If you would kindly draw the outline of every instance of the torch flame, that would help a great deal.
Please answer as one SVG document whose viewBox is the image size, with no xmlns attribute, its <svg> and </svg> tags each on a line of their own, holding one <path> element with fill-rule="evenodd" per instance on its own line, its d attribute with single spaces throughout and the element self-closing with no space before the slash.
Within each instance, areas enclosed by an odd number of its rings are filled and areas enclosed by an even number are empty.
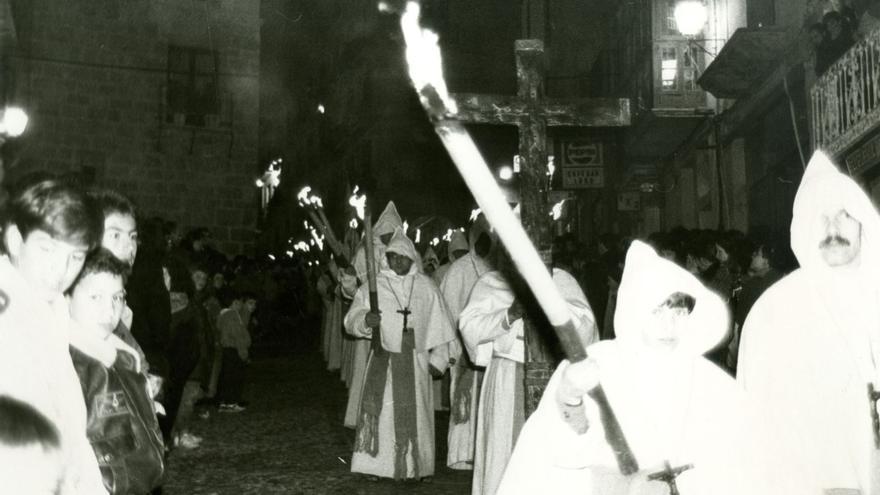
<svg viewBox="0 0 880 495">
<path fill-rule="evenodd" d="M 357 219 L 352 218 L 349 224 L 349 227 L 356 230 L 358 226 L 358 224 Z"/>
<path fill-rule="evenodd" d="M 358 217 L 362 220 L 364 219 L 366 202 L 366 195 L 358 195 L 359 187 L 355 186 L 353 193 L 349 200 L 349 204 L 356 209 Z"/>
<path fill-rule="evenodd" d="M 316 195 L 313 195 L 308 198 L 308 204 L 314 205 L 318 208 L 323 208 L 323 206 L 322 201 L 320 197 Z"/>
<path fill-rule="evenodd" d="M 310 229 L 310 233 L 312 237 L 313 242 L 312 246 L 313 245 L 317 246 L 319 250 L 323 251 L 323 246 L 324 236 L 319 237 L 317 233 L 314 229 Z"/>
<path fill-rule="evenodd" d="M 476 220 L 479 216 L 481 213 L 481 208 L 477 208 L 473 210 L 472 211 L 469 218 L 470 222 L 476 221 Z"/>
<path fill-rule="evenodd" d="M 434 246 L 436 246 L 440 244 L 440 239 L 436 237 L 431 241 L 431 245 Z"/>
<path fill-rule="evenodd" d="M 421 232 L 420 229 L 416 229 L 415 239 L 415 243 L 417 244 L 420 243 Z"/>
<path fill-rule="evenodd" d="M 561 218 L 564 204 L 566 200 L 564 199 L 553 205 L 550 215 L 554 220 L 558 220 Z"/>
<path fill-rule="evenodd" d="M 443 74 L 441 54 L 436 33 L 419 26 L 420 8 L 419 2 L 410 0 L 406 4 L 405 10 L 401 17 L 401 28 L 406 44 L 406 59 L 408 64 L 410 77 L 416 89 L 420 95 L 424 95 L 426 89 L 431 88 L 435 91 L 436 95 L 449 113 L 457 113 L 457 106 L 448 93 Z"/>
<path fill-rule="evenodd" d="M 408 222 L 405 220 L 404 220 L 402 228 L 405 235 L 408 232 L 409 226 Z"/>
<path fill-rule="evenodd" d="M 454 231 L 453 229 L 448 229 L 446 233 L 443 235 L 442 239 L 448 242 L 451 241 L 451 238 Z"/>
<path fill-rule="evenodd" d="M 310 203 L 309 193 L 311 192 L 311 186 L 304 186 L 297 195 L 298 200 L 301 205 L 309 205 Z"/>
<path fill-rule="evenodd" d="M 555 163 L 555 158 L 553 155 L 549 155 L 548 158 L 547 169 L 548 167 L 548 173 L 547 175 L 552 178 L 554 174 L 556 168 Z"/>
</svg>

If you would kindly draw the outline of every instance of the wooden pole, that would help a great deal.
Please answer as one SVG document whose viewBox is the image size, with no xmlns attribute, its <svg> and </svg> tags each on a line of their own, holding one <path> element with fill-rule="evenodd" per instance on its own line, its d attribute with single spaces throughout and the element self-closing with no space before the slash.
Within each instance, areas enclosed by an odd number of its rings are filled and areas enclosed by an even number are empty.
<svg viewBox="0 0 880 495">
<path fill-rule="evenodd" d="M 370 205 L 366 205 L 364 215 L 364 233 L 365 261 L 367 269 L 367 278 L 369 294 L 370 311 L 377 314 L 380 313 L 377 290 L 377 276 L 375 263 L 373 233 Z M 383 352 L 384 350 L 381 344 L 381 327 L 372 329 L 371 342 L 371 348 L 374 353 Z"/>
</svg>

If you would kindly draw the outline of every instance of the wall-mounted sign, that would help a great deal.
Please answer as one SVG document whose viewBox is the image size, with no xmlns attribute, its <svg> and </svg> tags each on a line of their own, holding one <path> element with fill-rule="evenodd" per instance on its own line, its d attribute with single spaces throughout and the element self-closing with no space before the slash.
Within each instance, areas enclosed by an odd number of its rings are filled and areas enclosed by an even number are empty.
<svg viewBox="0 0 880 495">
<path fill-rule="evenodd" d="M 604 188 L 604 168 L 600 166 L 596 167 L 566 167 L 562 169 L 563 177 L 563 188 L 570 189 Z"/>
<path fill-rule="evenodd" d="M 601 142 L 592 141 L 581 139 L 573 140 L 560 140 L 561 156 L 560 166 L 565 167 L 585 167 L 590 166 L 595 167 L 604 165 L 603 146 Z"/>
<path fill-rule="evenodd" d="M 641 207 L 641 194 L 636 191 L 634 192 L 623 192 L 619 193 L 617 199 L 618 207 L 618 211 L 640 211 Z"/>
<path fill-rule="evenodd" d="M 847 165 L 853 176 L 859 175 L 873 165 L 880 161 L 880 134 L 877 134 L 856 150 L 850 153 L 846 158 Z"/>
</svg>

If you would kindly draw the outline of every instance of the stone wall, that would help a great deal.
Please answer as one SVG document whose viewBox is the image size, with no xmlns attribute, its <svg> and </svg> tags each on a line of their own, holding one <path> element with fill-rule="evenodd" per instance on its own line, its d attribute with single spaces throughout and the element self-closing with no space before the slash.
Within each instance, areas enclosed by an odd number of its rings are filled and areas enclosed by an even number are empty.
<svg viewBox="0 0 880 495">
<path fill-rule="evenodd" d="M 259 205 L 259 191 L 253 184 L 261 169 L 257 161 L 258 140 L 260 23 L 258 0 L 205 0 L 186 2 L 163 0 L 29 0 L 26 25 L 19 26 L 19 52 L 13 57 L 16 82 L 13 99 L 24 106 L 32 117 L 28 132 L 19 144 L 8 173 L 12 180 L 35 171 L 77 175 L 94 184 L 113 188 L 133 198 L 145 216 L 158 215 L 177 222 L 182 227 L 207 226 L 213 231 L 219 247 L 230 255 L 246 251 L 252 246 Z M 166 118 L 166 99 L 168 52 L 171 45 L 216 50 L 220 117 L 202 126 L 177 125 Z"/>
</svg>

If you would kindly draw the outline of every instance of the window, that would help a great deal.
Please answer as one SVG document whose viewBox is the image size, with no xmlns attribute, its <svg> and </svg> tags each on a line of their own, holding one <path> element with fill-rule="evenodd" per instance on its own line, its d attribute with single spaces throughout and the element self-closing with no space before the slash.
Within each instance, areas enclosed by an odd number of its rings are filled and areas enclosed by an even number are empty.
<svg viewBox="0 0 880 495">
<path fill-rule="evenodd" d="M 679 35 L 678 27 L 676 22 L 674 13 L 677 0 L 667 0 L 665 7 L 665 29 L 667 35 Z"/>
<path fill-rule="evenodd" d="M 677 82 L 678 68 L 677 52 L 676 48 L 664 47 L 661 53 L 661 85 L 663 90 L 677 90 L 678 86 Z"/>
<path fill-rule="evenodd" d="M 204 126 L 209 115 L 217 116 L 220 112 L 218 93 L 216 53 L 208 49 L 173 46 L 169 46 L 168 59 L 168 74 L 166 110 L 166 121 L 189 125 Z"/>
<path fill-rule="evenodd" d="M 682 61 L 683 89 L 686 91 L 692 91 L 696 90 L 696 75 L 698 67 L 698 61 L 697 57 L 699 54 L 696 47 L 692 46 L 688 46 L 683 51 L 684 56 Z"/>
</svg>

